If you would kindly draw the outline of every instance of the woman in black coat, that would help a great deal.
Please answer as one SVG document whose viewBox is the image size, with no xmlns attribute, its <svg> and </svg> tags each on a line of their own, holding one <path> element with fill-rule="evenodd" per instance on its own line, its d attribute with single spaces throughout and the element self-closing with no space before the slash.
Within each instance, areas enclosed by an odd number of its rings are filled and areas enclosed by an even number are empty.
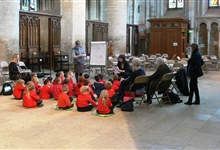
<svg viewBox="0 0 220 150">
<path fill-rule="evenodd" d="M 191 45 L 192 49 L 192 53 L 191 57 L 188 62 L 187 72 L 187 76 L 190 77 L 190 95 L 188 101 L 184 104 L 189 105 L 195 104 L 198 105 L 200 104 L 200 99 L 198 87 L 198 77 L 204 76 L 203 75 L 202 68 L 201 68 L 204 64 L 201 53 L 200 54 L 198 44 L 194 43 L 192 44 Z M 192 103 L 193 95 L 195 92 L 196 99 L 194 103 Z"/>
<path fill-rule="evenodd" d="M 119 60 L 117 66 L 119 69 L 120 74 L 117 75 L 120 76 L 121 76 L 125 79 L 129 77 L 131 75 L 132 71 L 130 67 L 129 62 L 126 61 L 125 57 L 126 56 L 122 54 L 119 56 Z"/>
</svg>

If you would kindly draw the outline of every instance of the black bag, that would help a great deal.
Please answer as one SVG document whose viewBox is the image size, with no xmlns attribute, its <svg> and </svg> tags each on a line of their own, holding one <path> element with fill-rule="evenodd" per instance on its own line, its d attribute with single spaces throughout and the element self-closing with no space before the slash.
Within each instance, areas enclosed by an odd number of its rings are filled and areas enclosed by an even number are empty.
<svg viewBox="0 0 220 150">
<path fill-rule="evenodd" d="M 172 92 L 168 92 L 168 95 L 172 103 L 172 104 L 181 103 L 184 101 L 180 100 L 179 96 L 173 92 L 171 91 Z"/>
<path fill-rule="evenodd" d="M 124 102 L 121 104 L 121 110 L 124 111 L 130 111 L 128 112 L 134 111 L 134 106 L 133 105 L 134 99 L 131 99 L 131 100 Z"/>
<path fill-rule="evenodd" d="M 0 94 L 7 95 L 12 95 L 13 93 L 13 87 L 8 83 L 4 83 L 2 87 L 2 90 Z"/>
</svg>

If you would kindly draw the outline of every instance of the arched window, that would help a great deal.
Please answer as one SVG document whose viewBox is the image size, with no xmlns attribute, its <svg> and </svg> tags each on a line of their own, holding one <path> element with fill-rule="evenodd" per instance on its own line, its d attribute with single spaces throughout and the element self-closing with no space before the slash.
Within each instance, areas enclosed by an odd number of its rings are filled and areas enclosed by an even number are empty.
<svg viewBox="0 0 220 150">
<path fill-rule="evenodd" d="M 37 0 L 21 0 L 20 3 L 20 10 L 31 11 L 36 11 L 37 9 Z"/>
<path fill-rule="evenodd" d="M 168 0 L 168 7 L 169 9 L 182 8 L 184 7 L 184 0 Z"/>
<path fill-rule="evenodd" d="M 220 0 L 209 0 L 209 7 L 219 7 L 220 5 Z"/>
</svg>

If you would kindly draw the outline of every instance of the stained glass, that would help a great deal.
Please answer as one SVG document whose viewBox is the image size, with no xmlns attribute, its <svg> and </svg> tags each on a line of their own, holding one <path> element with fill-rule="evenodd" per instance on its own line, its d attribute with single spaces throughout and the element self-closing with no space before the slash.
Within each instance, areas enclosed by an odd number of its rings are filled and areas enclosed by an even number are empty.
<svg viewBox="0 0 220 150">
<path fill-rule="evenodd" d="M 22 10 L 29 10 L 29 0 L 22 0 Z"/>
<path fill-rule="evenodd" d="M 184 0 L 177 0 L 177 8 L 183 8 L 184 4 Z"/>
<path fill-rule="evenodd" d="M 176 0 L 169 0 L 169 8 L 176 8 L 177 4 L 176 5 Z"/>
<path fill-rule="evenodd" d="M 209 6 L 212 7 L 218 6 L 218 0 L 209 0 Z"/>
<path fill-rule="evenodd" d="M 21 0 L 22 4 L 22 8 L 20 9 L 27 11 L 36 11 L 37 9 L 36 10 L 37 6 L 37 0 Z"/>
</svg>

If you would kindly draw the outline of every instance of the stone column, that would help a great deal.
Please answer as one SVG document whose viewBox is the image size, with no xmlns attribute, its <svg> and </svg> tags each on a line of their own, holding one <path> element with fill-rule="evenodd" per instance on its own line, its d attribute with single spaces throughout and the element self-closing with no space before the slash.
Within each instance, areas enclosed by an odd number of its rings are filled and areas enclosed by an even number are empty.
<svg viewBox="0 0 220 150">
<path fill-rule="evenodd" d="M 118 0 L 104 0 L 103 3 L 103 11 L 104 9 L 103 15 L 103 19 L 101 19 L 105 22 L 109 22 L 108 35 L 109 40 L 112 39 L 114 44 L 114 54 L 125 53 L 126 51 L 126 33 L 127 15 L 127 1 L 125 0 L 120 1 Z"/>
<path fill-rule="evenodd" d="M 80 40 L 84 48 L 85 46 L 85 24 L 86 4 L 86 0 L 61 0 L 61 13 L 62 17 L 61 24 L 61 50 L 66 52 L 70 54 L 68 55 L 71 56 L 71 48 L 75 46 L 75 42 L 76 40 Z"/>
<path fill-rule="evenodd" d="M 20 0 L 15 0 L 11 1 L 7 0 L 1 0 L 0 5 L 0 11 L 1 9 L 0 18 L 1 18 L 0 25 L 0 60 L 9 62 L 12 58 L 12 55 L 15 53 L 19 53 L 19 14 L 20 4 Z"/>
<path fill-rule="evenodd" d="M 196 29 L 196 40 L 197 44 L 201 44 L 199 42 L 199 32 L 200 28 L 198 26 Z M 191 44 L 190 42 L 189 44 Z"/>
<path fill-rule="evenodd" d="M 209 27 L 207 27 L 207 35 L 208 33 L 207 38 L 207 55 L 210 55 L 210 34 L 211 28 Z"/>
<path fill-rule="evenodd" d="M 219 32 L 218 39 L 218 59 L 220 56 L 220 28 L 218 28 L 218 34 Z"/>
</svg>

